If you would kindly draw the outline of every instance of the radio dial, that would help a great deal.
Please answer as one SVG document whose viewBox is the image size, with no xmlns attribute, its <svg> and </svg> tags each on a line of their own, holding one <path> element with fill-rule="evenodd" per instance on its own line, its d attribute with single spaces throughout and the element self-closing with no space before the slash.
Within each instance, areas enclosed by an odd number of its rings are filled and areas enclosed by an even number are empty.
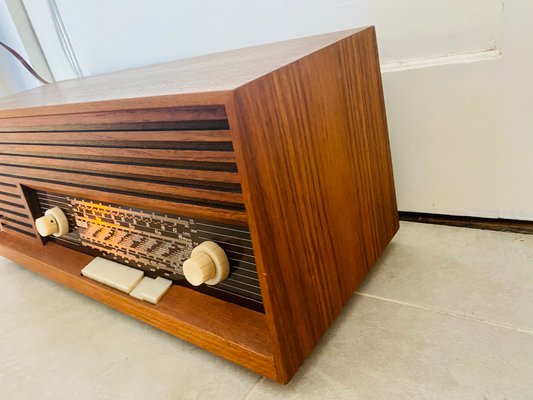
<svg viewBox="0 0 533 400">
<path fill-rule="evenodd" d="M 38 232 L 42 237 L 46 237 L 52 235 L 56 237 L 62 236 L 68 233 L 69 229 L 69 226 L 67 218 L 63 212 L 59 207 L 54 207 L 45 211 L 45 215 L 35 220 L 35 224 Z"/>
<path fill-rule="evenodd" d="M 208 285 L 215 285 L 223 281 L 229 275 L 229 262 L 227 257 L 222 248 L 217 244 L 211 241 L 206 241 L 194 248 L 191 253 L 191 257 L 184 262 L 183 267 L 183 272 L 185 277 L 190 284 L 194 286 L 198 286 L 204 283 Z"/>
</svg>

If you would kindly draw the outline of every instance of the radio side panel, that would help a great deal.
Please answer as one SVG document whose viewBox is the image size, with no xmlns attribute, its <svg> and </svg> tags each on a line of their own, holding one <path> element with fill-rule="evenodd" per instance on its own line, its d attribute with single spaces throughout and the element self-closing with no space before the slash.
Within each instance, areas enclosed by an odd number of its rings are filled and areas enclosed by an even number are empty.
<svg viewBox="0 0 533 400">
<path fill-rule="evenodd" d="M 238 89 L 228 109 L 249 224 L 264 294 L 265 310 L 276 345 L 275 350 L 279 375 L 287 380 L 294 374 L 357 287 L 399 227 L 379 63 L 374 29 L 370 28 L 333 44 Z"/>
</svg>

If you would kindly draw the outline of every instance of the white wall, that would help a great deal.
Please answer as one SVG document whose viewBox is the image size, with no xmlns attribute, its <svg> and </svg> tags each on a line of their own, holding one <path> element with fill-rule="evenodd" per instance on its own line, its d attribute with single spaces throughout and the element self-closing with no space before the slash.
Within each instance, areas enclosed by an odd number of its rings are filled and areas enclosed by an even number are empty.
<svg viewBox="0 0 533 400">
<path fill-rule="evenodd" d="M 357 0 L 353 1 L 339 0 L 236 0 L 223 2 L 214 0 L 171 1 L 167 0 L 136 1 L 128 0 L 98 0 L 86 1 L 56 0 L 84 74 L 93 74 L 140 65 L 171 60 L 230 49 L 366 25 L 377 25 L 383 62 L 432 57 L 438 57 L 442 55 L 493 50 L 499 46 L 501 39 L 501 0 Z M 44 0 L 32 0 L 25 3 L 38 3 Z"/>
<path fill-rule="evenodd" d="M 501 129 L 500 96 L 499 87 L 500 61 L 495 60 L 477 63 L 448 65 L 384 74 L 384 82 L 399 206 L 401 210 L 408 211 L 491 217 L 499 217 L 506 206 L 499 200 L 499 152 Z"/>
<path fill-rule="evenodd" d="M 395 171 L 401 210 L 533 220 L 533 80 L 531 76 L 533 69 L 533 48 L 530 42 L 533 32 L 531 17 L 533 13 L 533 2 L 525 0 L 513 0 L 505 3 L 502 31 L 502 57 L 491 61 L 443 66 L 385 74 L 384 79 L 389 116 Z"/>
<path fill-rule="evenodd" d="M 3 96 L 37 86 L 40 83 L 24 69 L 13 56 L 2 48 L 0 48 L 0 96 Z M 4 0 L 0 0 L 0 40 L 20 53 L 26 58 L 27 55 L 23 47 Z"/>
<path fill-rule="evenodd" d="M 533 48 L 531 41 L 533 34 L 533 2 L 529 0 L 513 0 L 506 3 L 505 7 L 504 54 L 502 61 L 502 119 L 503 123 L 499 148 L 500 161 L 499 165 L 500 171 L 500 184 L 497 189 L 500 195 L 500 203 L 504 205 L 500 213 L 506 217 L 512 218 L 533 220 L 533 80 L 532 76 L 533 66 Z"/>
<path fill-rule="evenodd" d="M 533 7 L 527 0 L 509 0 L 504 10 L 502 0 L 275 0 L 267 1 L 235 0 L 228 2 L 209 0 L 170 1 L 96 0 L 89 1 L 56 0 L 83 74 L 88 75 L 274 41 L 371 24 L 377 27 L 384 80 L 399 204 L 401 210 L 461 215 L 533 219 L 533 161 L 528 152 L 533 146 L 531 106 L 533 102 L 529 73 L 533 58 L 529 41 L 533 33 L 533 25 L 529 21 Z M 44 24 L 35 26 L 45 52 L 52 54 L 55 32 Z M 42 21 L 46 9 L 46 0 L 24 0 L 28 11 Z"/>
</svg>

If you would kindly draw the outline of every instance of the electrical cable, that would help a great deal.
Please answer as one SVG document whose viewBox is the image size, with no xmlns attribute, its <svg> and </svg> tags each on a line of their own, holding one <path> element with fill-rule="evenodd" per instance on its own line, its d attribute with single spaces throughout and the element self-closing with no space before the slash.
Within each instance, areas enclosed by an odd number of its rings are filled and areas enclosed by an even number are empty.
<svg viewBox="0 0 533 400">
<path fill-rule="evenodd" d="M 38 80 L 43 84 L 49 84 L 49 82 L 42 78 L 32 67 L 19 53 L 1 41 L 0 42 L 0 46 L 2 47 L 12 54 L 25 68 L 28 71 Z"/>
</svg>

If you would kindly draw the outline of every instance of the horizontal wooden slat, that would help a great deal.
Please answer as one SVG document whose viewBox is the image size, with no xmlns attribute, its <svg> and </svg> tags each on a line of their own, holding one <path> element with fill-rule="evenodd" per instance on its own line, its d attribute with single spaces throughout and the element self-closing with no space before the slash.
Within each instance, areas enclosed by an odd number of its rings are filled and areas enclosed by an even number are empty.
<svg viewBox="0 0 533 400">
<path fill-rule="evenodd" d="M 208 200 L 227 203 L 238 204 L 243 204 L 242 193 L 217 191 L 154 183 L 147 181 L 139 181 L 128 179 L 122 179 L 99 176 L 86 175 L 82 173 L 77 173 L 53 171 L 47 170 L 45 174 L 39 169 L 16 167 L 0 165 L 0 174 L 6 174 L 17 177 L 23 177 L 38 180 L 43 180 L 61 183 L 70 183 L 85 186 L 113 189 L 123 191 L 130 191 L 138 193 L 145 193 L 165 197 L 186 197 L 192 199 L 197 199 L 199 202 Z"/>
<path fill-rule="evenodd" d="M 21 203 L 21 197 L 11 193 L 5 193 L 1 191 L 0 192 L 0 200 L 2 201 L 13 202 L 18 204 Z"/>
<path fill-rule="evenodd" d="M 15 227 L 29 232 L 34 233 L 34 229 L 31 220 L 23 220 L 12 218 L 8 215 L 4 215 L 0 213 L 0 223 L 3 224 Z"/>
<path fill-rule="evenodd" d="M 129 158 L 140 160 L 158 159 L 159 160 L 174 160 L 204 162 L 216 162 L 235 163 L 235 154 L 231 151 L 209 151 L 154 149 L 108 148 L 66 146 L 50 146 L 7 144 L 3 144 L 0 149 L 0 153 L 5 154 L 38 155 L 45 155 L 57 157 L 98 157 L 102 159 Z"/>
<path fill-rule="evenodd" d="M 196 131 L 95 131 L 69 132 L 0 132 L 0 143 L 51 143 L 66 144 L 91 141 L 98 142 L 106 141 L 155 142 L 159 141 L 170 142 L 231 142 L 231 134 L 229 130 L 200 130 Z"/>
<path fill-rule="evenodd" d="M 226 120 L 226 114 L 224 106 L 207 106 L 203 107 L 188 107 L 153 109 L 139 109 L 134 112 L 126 110 L 119 110 L 100 112 L 48 115 L 39 115 L 28 117 L 0 118 L 0 131 L 10 131 L 28 127 L 32 128 L 47 127 L 43 130 L 84 130 L 84 126 L 101 125 L 103 130 L 109 130 L 116 126 L 129 123 L 139 126 L 139 130 L 150 125 L 165 123 L 178 123 L 181 121 L 211 121 Z"/>
<path fill-rule="evenodd" d="M 16 193 L 19 193 L 18 187 L 17 186 L 20 182 L 16 178 L 0 176 L 0 182 L 5 185 L 13 185 L 16 189 Z"/>
<path fill-rule="evenodd" d="M 22 178 L 13 178 L 1 176 L 0 179 L 12 182 L 17 182 L 30 188 L 37 190 L 57 193 L 73 197 L 81 197 L 96 201 L 106 202 L 174 214 L 179 215 L 195 217 L 246 226 L 247 220 L 245 212 L 240 210 L 227 209 L 206 205 L 199 205 L 176 201 L 144 197 L 139 195 L 108 192 L 95 189 L 78 187 L 59 183 L 41 182 Z"/>
<path fill-rule="evenodd" d="M 2 215 L 7 216 L 7 217 L 24 223 L 28 223 L 31 222 L 31 217 L 27 214 L 25 210 L 18 211 L 10 210 L 6 209 L 1 203 L 0 206 L 0 215 Z"/>
<path fill-rule="evenodd" d="M 19 192 L 18 188 L 16 185 L 16 184 L 6 182 L 1 179 L 0 180 L 0 191 L 6 192 L 9 193 L 18 194 Z"/>
<path fill-rule="evenodd" d="M 0 208 L 1 208 L 23 214 L 27 215 L 28 214 L 26 210 L 22 204 L 19 203 L 21 202 L 16 203 L 11 201 L 8 201 L 0 200 Z"/>
<path fill-rule="evenodd" d="M 2 222 L 1 225 L 2 225 L 2 229 L 10 234 L 23 238 L 37 238 L 37 235 L 32 231 L 25 228 L 19 227 L 21 226 L 10 225 Z"/>
<path fill-rule="evenodd" d="M 61 101 L 54 101 L 51 95 L 42 96 L 42 92 L 34 96 L 26 92 L 0 98 L 0 119 L 23 117 L 30 117 L 46 115 L 57 115 L 102 112 L 112 112 L 118 109 L 134 112 L 138 110 L 142 111 L 153 108 L 204 107 L 226 104 L 231 95 L 231 91 L 219 91 L 211 93 L 207 96 L 203 93 L 184 93 L 178 96 L 158 95 L 146 97 L 146 93 L 141 97 L 129 96 L 123 97 L 118 101 L 109 99 L 86 102 L 87 91 L 77 91 L 77 97 L 66 99 L 60 93 Z M 38 103 L 44 96 L 48 104 Z M 139 81 L 131 84 L 137 89 Z M 37 102 L 28 103 L 29 98 Z"/>
<path fill-rule="evenodd" d="M 240 178 L 238 174 L 234 172 L 217 171 L 185 169 L 166 167 L 155 167 L 139 165 L 134 166 L 125 164 L 108 163 L 93 161 L 88 161 L 31 157 L 12 155 L 4 155 L 0 154 L 0 164 L 5 164 L 23 166 L 49 167 L 71 171 L 82 171 L 120 174 L 125 175 L 127 174 L 132 175 L 152 177 L 164 177 L 168 180 L 173 179 L 181 179 L 240 184 Z M 0 191 L 5 190 L 0 185 Z"/>
</svg>

